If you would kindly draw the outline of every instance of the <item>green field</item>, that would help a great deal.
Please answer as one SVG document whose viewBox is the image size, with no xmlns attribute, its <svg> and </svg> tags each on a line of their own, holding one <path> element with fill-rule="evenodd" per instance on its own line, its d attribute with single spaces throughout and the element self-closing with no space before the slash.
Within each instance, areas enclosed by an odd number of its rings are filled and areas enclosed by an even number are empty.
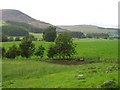
<svg viewBox="0 0 120 90">
<path fill-rule="evenodd" d="M 94 57 L 109 58 L 117 58 L 118 56 L 118 40 L 112 40 L 96 39 L 75 39 L 74 42 L 76 45 L 76 49 L 77 53 L 76 56 L 79 57 L 86 56 L 90 57 Z M 50 42 L 39 41 L 35 41 L 33 42 L 36 46 L 36 47 L 40 45 L 43 45 L 45 47 L 46 51 L 47 52 L 49 45 L 54 44 Z M 3 45 L 3 47 L 7 48 L 13 45 L 13 44 L 18 45 L 21 43 L 19 42 L 5 42 L 1 44 Z"/>
<path fill-rule="evenodd" d="M 118 40 L 114 40 L 94 39 L 74 39 L 74 43 L 75 43 L 77 47 L 76 46 L 77 54 L 76 53 L 75 57 L 100 57 L 101 60 L 106 60 L 107 58 L 108 62 L 107 63 L 103 62 L 96 63 L 92 63 L 76 65 L 67 65 L 55 64 L 47 62 L 43 61 L 45 60 L 40 61 L 34 56 L 29 59 L 18 57 L 14 60 L 4 59 L 2 61 L 3 67 L 2 65 L 3 71 L 3 87 L 22 88 L 87 88 L 100 88 L 103 83 L 108 80 L 114 80 L 118 86 L 118 64 L 114 62 L 112 63 L 108 61 L 113 61 L 117 60 L 118 56 Z M 50 44 L 54 44 L 53 43 L 41 41 L 35 41 L 33 42 L 36 46 L 43 45 L 45 48 L 46 49 L 44 58 L 47 58 L 47 50 Z M 6 42 L 2 43 L 3 47 L 7 48 L 13 45 L 14 44 L 19 45 L 20 42 Z M 82 74 L 84 75 L 84 78 L 78 78 L 78 74 L 79 75 Z"/>
<path fill-rule="evenodd" d="M 32 60 L 22 61 L 6 60 L 4 61 L 3 62 L 3 87 L 24 88 L 80 88 L 78 87 L 83 88 L 89 87 L 88 88 L 98 87 L 98 88 L 107 80 L 114 80 L 117 82 L 118 79 L 117 64 L 109 63 L 99 63 L 91 64 L 75 65 L 69 66 L 61 65 L 57 65 L 43 62 L 39 61 L 30 61 Z M 85 78 L 84 79 L 80 79 L 75 76 L 79 75 L 80 74 L 84 74 Z M 112 71 L 108 70 L 111 69 L 112 69 Z M 114 69 L 111 68 L 115 67 L 114 68 Z"/>
</svg>

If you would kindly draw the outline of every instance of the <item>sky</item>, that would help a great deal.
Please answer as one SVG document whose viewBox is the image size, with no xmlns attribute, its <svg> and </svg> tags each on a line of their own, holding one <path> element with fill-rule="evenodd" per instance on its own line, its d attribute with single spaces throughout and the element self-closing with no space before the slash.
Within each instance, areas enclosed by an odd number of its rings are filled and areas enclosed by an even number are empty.
<svg viewBox="0 0 120 90">
<path fill-rule="evenodd" d="M 28 15 L 38 20 L 53 24 L 54 25 L 82 25 L 80 24 L 89 25 L 94 25 L 106 27 L 117 27 L 118 25 L 118 4 L 119 0 L 0 0 L 0 9 L 14 9 L 19 10 Z"/>
</svg>

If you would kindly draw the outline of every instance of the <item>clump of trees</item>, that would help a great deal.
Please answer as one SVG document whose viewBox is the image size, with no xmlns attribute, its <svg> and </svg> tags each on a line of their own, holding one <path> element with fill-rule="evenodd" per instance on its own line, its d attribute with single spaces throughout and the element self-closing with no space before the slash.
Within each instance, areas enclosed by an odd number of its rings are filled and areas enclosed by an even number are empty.
<svg viewBox="0 0 120 90">
<path fill-rule="evenodd" d="M 85 34 L 81 32 L 69 32 L 72 38 L 85 38 Z"/>
<path fill-rule="evenodd" d="M 7 58 L 14 59 L 18 56 L 25 57 L 25 58 L 29 58 L 34 55 L 40 58 L 43 58 L 45 50 L 45 48 L 41 45 L 37 48 L 35 48 L 35 44 L 32 41 L 34 40 L 30 37 L 32 36 L 28 36 L 24 37 L 21 41 L 21 42 L 18 46 L 14 45 L 8 48 L 8 50 L 5 50 L 4 46 L 3 48 L 1 48 L 3 52 L 2 55 L 2 56 Z M 60 33 L 56 39 L 55 38 L 55 43 L 50 46 L 47 52 L 47 55 L 48 57 L 54 59 L 52 58 L 59 59 L 64 59 L 71 58 L 76 52 L 75 47 L 77 46 L 73 43 L 72 38 L 69 33 L 65 32 L 66 33 Z"/>
<path fill-rule="evenodd" d="M 105 39 L 109 38 L 109 34 L 103 33 L 90 33 L 92 34 L 87 34 L 86 37 L 89 38 L 101 38 Z"/>
<path fill-rule="evenodd" d="M 46 41 L 50 42 L 54 42 L 54 41 L 57 36 L 56 31 L 56 27 L 52 26 L 50 26 L 46 29 L 45 30 L 43 33 L 43 39 Z"/>
<path fill-rule="evenodd" d="M 29 58 L 33 55 L 35 55 L 42 58 L 43 57 L 45 48 L 41 45 L 35 50 L 35 46 L 32 41 L 32 38 L 29 36 L 27 36 L 23 38 L 21 42 L 18 46 L 14 45 L 12 45 L 12 46 L 7 49 L 9 50 L 5 50 L 5 48 L 4 47 L 0 47 L 2 57 L 4 58 L 4 57 L 12 59 L 14 59 L 18 56 L 25 57 L 25 58 Z"/>
<path fill-rule="evenodd" d="M 50 46 L 49 50 L 48 51 L 48 57 L 51 58 L 58 57 L 60 59 L 64 59 L 72 57 L 75 53 L 76 53 L 75 48 L 76 47 L 74 43 L 73 45 L 72 37 L 69 35 L 71 34 L 69 34 L 65 32 L 65 33 L 58 34 L 60 35 L 56 38 L 55 43 L 54 45 Z"/>
</svg>

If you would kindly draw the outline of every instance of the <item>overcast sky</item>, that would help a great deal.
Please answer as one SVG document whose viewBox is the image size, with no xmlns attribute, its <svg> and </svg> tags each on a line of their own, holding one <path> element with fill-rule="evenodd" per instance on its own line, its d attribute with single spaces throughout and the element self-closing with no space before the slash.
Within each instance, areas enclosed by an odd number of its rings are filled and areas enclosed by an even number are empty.
<svg viewBox="0 0 120 90">
<path fill-rule="evenodd" d="M 19 10 L 32 17 L 38 20 L 39 20 L 50 23 L 54 25 L 77 25 L 84 24 L 95 25 L 107 27 L 117 27 L 118 23 L 118 1 L 120 0 L 0 0 L 0 9 L 15 9 Z"/>
</svg>

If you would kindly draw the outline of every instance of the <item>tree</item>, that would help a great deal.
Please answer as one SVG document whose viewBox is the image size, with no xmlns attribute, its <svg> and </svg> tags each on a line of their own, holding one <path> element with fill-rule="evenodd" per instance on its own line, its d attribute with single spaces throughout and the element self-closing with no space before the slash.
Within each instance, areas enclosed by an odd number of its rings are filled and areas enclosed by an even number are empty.
<svg viewBox="0 0 120 90">
<path fill-rule="evenodd" d="M 6 35 L 2 35 L 0 36 L 1 38 L 2 43 L 3 42 L 7 42 L 8 41 L 8 37 Z"/>
<path fill-rule="evenodd" d="M 19 45 L 21 52 L 21 56 L 24 57 L 28 58 L 32 55 L 33 55 L 35 49 L 35 45 L 33 44 L 31 39 L 28 37 L 24 37 L 23 40 L 22 40 L 20 45 Z"/>
<path fill-rule="evenodd" d="M 0 58 L 1 56 L 4 57 L 6 52 L 6 51 L 4 47 L 0 47 Z"/>
<path fill-rule="evenodd" d="M 4 47 L 2 47 L 2 57 L 4 57 L 6 52 L 6 51 Z"/>
<path fill-rule="evenodd" d="M 75 44 L 73 44 L 72 38 L 69 34 L 65 32 L 65 33 L 58 34 L 60 35 L 56 38 L 55 43 L 55 45 L 50 46 L 48 50 L 48 55 L 46 55 L 50 58 L 54 58 L 55 56 L 58 57 L 60 58 L 58 59 L 63 59 L 72 57 L 76 52 L 75 49 Z"/>
<path fill-rule="evenodd" d="M 57 56 L 57 49 L 56 45 L 51 45 L 48 50 L 48 52 L 47 56 L 50 58 L 55 58 L 53 57 Z"/>
<path fill-rule="evenodd" d="M 74 43 L 73 45 L 72 37 L 66 32 L 60 34 L 59 35 L 56 39 L 55 42 L 57 49 L 58 53 L 57 51 L 59 58 L 61 58 L 65 59 L 66 57 L 70 58 L 71 57 L 76 53 L 75 48 L 76 47 Z"/>
<path fill-rule="evenodd" d="M 46 29 L 45 30 L 43 33 L 43 38 L 44 40 L 49 42 L 53 42 L 57 36 L 56 31 L 56 27 L 50 26 Z"/>
<path fill-rule="evenodd" d="M 16 45 L 11 46 L 13 47 L 9 47 L 8 51 L 6 53 L 6 57 L 8 58 L 15 59 L 16 56 L 18 56 L 19 49 L 18 48 Z"/>
<path fill-rule="evenodd" d="M 39 57 L 43 58 L 45 48 L 41 45 L 37 48 L 39 49 L 36 49 L 35 54 L 37 56 L 41 56 Z"/>
</svg>

